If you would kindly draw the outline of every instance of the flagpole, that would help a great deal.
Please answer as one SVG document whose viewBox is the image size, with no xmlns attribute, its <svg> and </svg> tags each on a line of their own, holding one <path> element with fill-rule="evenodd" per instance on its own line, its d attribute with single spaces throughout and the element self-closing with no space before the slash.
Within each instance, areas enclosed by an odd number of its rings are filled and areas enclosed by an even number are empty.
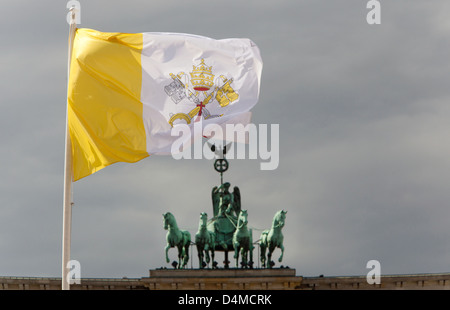
<svg viewBox="0 0 450 310">
<path fill-rule="evenodd" d="M 73 178 L 71 141 L 70 138 L 68 124 L 68 105 L 67 103 L 66 120 L 65 153 L 64 185 L 64 189 L 63 220 L 62 251 L 62 290 L 70 290 L 70 286 L 68 277 L 69 271 L 68 264 L 70 260 L 71 236 L 72 206 L 72 186 Z M 76 10 L 74 6 L 69 9 L 70 19 L 69 41 L 68 48 L 68 80 L 69 78 L 71 57 L 72 55 L 72 49 L 76 28 Z"/>
</svg>

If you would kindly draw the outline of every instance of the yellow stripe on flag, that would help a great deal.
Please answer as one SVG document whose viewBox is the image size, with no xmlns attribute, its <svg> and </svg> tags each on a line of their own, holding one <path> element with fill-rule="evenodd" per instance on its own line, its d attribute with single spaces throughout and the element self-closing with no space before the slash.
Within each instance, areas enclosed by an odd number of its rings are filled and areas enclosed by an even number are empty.
<svg viewBox="0 0 450 310">
<path fill-rule="evenodd" d="M 78 29 L 75 36 L 71 60 L 68 95 L 68 120 L 70 136 L 72 144 L 73 164 L 73 179 L 76 181 L 116 162 L 136 162 L 150 155 L 146 152 L 146 135 L 143 120 L 143 106 L 140 99 L 141 95 L 142 76 L 141 55 L 143 44 L 143 34 L 105 33 L 87 29 Z"/>
</svg>

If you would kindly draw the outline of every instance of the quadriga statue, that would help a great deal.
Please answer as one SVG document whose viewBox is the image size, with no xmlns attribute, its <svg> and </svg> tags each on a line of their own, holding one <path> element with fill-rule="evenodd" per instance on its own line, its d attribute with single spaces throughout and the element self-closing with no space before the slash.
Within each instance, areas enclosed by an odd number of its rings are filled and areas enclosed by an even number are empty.
<svg viewBox="0 0 450 310">
<path fill-rule="evenodd" d="M 215 233 L 207 229 L 207 225 L 208 221 L 207 217 L 207 213 L 203 212 L 200 215 L 199 226 L 198 230 L 195 236 L 195 242 L 198 254 L 199 262 L 199 268 L 202 269 L 208 264 L 211 262 L 214 262 L 215 244 Z"/>
<path fill-rule="evenodd" d="M 184 230 L 180 230 L 174 217 L 172 213 L 168 212 L 163 215 L 163 221 L 164 229 L 168 231 L 166 237 L 167 244 L 165 248 L 166 262 L 169 263 L 170 261 L 168 254 L 168 251 L 170 248 L 177 247 L 178 251 L 178 261 L 177 268 L 181 269 L 185 268 L 189 260 L 189 247 L 191 243 L 191 236 L 189 232 Z"/>
<path fill-rule="evenodd" d="M 260 258 L 263 268 L 267 267 L 271 269 L 273 264 L 272 259 L 272 254 L 276 248 L 281 248 L 281 254 L 278 260 L 280 262 L 282 261 L 284 252 L 282 228 L 283 228 L 285 224 L 285 220 L 287 211 L 281 210 L 274 215 L 271 228 L 262 232 L 260 239 L 260 250 L 261 248 Z M 266 250 L 268 251 L 267 256 L 266 255 Z"/>
</svg>

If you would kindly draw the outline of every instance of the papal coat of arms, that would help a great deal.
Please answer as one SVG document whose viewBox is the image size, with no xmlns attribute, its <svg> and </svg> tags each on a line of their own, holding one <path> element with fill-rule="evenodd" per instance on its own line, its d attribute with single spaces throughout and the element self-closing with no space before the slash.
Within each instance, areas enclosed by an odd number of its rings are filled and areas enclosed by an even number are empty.
<svg viewBox="0 0 450 310">
<path fill-rule="evenodd" d="M 170 113 L 169 124 L 173 127 L 175 121 L 181 120 L 188 124 L 193 120 L 198 122 L 201 118 L 206 119 L 224 116 L 220 110 L 238 99 L 239 95 L 232 87 L 233 78 L 222 75 L 215 79 L 215 76 L 212 71 L 212 66 L 207 66 L 203 58 L 198 66 L 193 65 L 193 70 L 188 75 L 181 71 L 177 74 L 169 73 L 173 81 L 164 88 L 165 92 L 180 109 L 179 110 L 184 112 Z"/>
</svg>

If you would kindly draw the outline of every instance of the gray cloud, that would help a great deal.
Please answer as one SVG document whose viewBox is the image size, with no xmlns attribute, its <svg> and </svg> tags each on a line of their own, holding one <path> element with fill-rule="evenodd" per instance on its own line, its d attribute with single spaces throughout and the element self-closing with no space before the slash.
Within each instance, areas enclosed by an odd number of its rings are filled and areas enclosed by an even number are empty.
<svg viewBox="0 0 450 310">
<path fill-rule="evenodd" d="M 284 230 L 286 251 L 283 264 L 297 269 L 297 274 L 307 276 L 365 274 L 367 260 L 379 259 L 383 274 L 447 272 L 449 231 L 447 227 L 449 192 L 449 97 L 448 36 L 450 25 L 446 15 L 450 5 L 443 0 L 382 2 L 382 25 L 370 26 L 366 23 L 365 1 L 231 1 L 221 7 L 206 1 L 129 1 L 126 5 L 108 1 L 82 2 L 82 26 L 102 31 L 135 32 L 156 31 L 193 33 L 217 38 L 248 37 L 259 45 L 264 63 L 260 103 L 253 109 L 255 124 L 280 123 L 280 165 L 276 171 L 260 171 L 258 160 L 232 160 L 226 179 L 240 188 L 256 239 L 261 229 L 269 228 L 273 216 L 278 209 L 289 210 Z M 31 3 L 12 2 L 2 6 L 0 90 L 2 94 L 2 172 L 0 178 L 0 274 L 19 276 L 60 276 L 61 264 L 62 202 L 68 24 L 65 3 L 36 1 Z M 83 277 L 145 277 L 149 269 L 167 266 L 164 260 L 165 233 L 161 214 L 169 210 L 174 213 L 180 226 L 196 234 L 199 212 L 212 212 L 209 190 L 221 180 L 208 160 L 177 161 L 169 157 L 153 156 L 135 164 L 115 164 L 74 184 L 74 193 L 72 258 L 81 261 Z M 197 266 L 195 249 L 192 265 Z"/>
</svg>

